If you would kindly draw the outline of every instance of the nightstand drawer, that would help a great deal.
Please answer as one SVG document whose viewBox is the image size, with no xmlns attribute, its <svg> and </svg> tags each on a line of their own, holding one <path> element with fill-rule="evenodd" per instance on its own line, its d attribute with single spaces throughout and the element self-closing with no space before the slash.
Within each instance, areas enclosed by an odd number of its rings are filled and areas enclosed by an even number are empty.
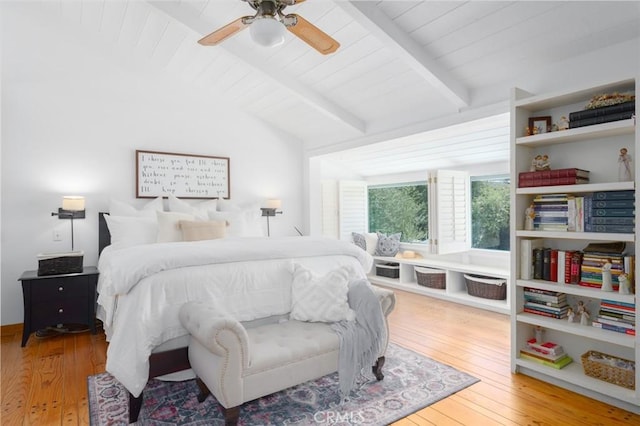
<svg viewBox="0 0 640 426">
<path fill-rule="evenodd" d="M 89 308 L 86 299 L 70 298 L 71 299 L 56 302 L 42 303 L 37 303 L 32 306 L 32 324 L 35 329 L 39 328 L 67 323 L 85 323 L 89 312 Z"/>
<path fill-rule="evenodd" d="M 55 302 L 70 299 L 82 299 L 87 300 L 90 291 L 88 278 L 85 276 L 78 276 L 76 277 L 67 277 L 63 279 L 59 278 L 43 279 L 31 282 L 31 293 L 32 303 L 36 304 L 43 303 L 47 303 L 51 304 Z"/>
</svg>

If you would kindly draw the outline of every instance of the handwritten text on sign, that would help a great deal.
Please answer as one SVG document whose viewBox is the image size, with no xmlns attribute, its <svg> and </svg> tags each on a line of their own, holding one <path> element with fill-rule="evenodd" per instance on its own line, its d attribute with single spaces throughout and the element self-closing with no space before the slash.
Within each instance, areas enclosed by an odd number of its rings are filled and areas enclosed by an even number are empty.
<svg viewBox="0 0 640 426">
<path fill-rule="evenodd" d="M 170 194 L 184 198 L 229 198 L 229 157 L 200 156 L 147 151 L 136 151 L 137 163 L 137 198 L 164 196 Z"/>
</svg>

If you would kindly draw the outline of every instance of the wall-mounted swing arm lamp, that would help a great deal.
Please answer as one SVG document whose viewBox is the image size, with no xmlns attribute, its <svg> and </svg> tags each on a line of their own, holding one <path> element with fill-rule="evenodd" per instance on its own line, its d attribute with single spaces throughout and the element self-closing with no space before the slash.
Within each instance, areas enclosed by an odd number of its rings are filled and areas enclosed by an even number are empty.
<svg viewBox="0 0 640 426">
<path fill-rule="evenodd" d="M 63 200 L 62 207 L 58 209 L 58 212 L 52 212 L 51 216 L 58 216 L 59 219 L 71 219 L 71 236 L 72 252 L 74 249 L 74 232 L 73 219 L 85 219 L 85 199 L 81 196 L 64 196 Z"/>
<path fill-rule="evenodd" d="M 281 200 L 271 199 L 273 200 L 267 200 L 266 207 L 261 207 L 262 215 L 263 217 L 267 217 L 267 226 L 268 236 L 270 236 L 270 232 L 269 217 L 277 216 L 275 215 L 284 213 L 278 210 L 281 206 Z"/>
</svg>

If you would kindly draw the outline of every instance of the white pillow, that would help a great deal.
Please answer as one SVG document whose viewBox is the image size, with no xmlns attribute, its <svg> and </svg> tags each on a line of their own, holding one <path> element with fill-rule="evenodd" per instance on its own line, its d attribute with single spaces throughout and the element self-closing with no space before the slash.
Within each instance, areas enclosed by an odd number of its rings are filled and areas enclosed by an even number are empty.
<svg viewBox="0 0 640 426">
<path fill-rule="evenodd" d="M 183 240 L 182 231 L 179 224 L 180 221 L 193 221 L 196 217 L 190 214 L 171 212 L 161 212 L 157 211 L 157 242 L 175 242 Z"/>
<path fill-rule="evenodd" d="M 104 215 L 111 237 L 111 246 L 115 249 L 119 249 L 132 246 L 146 244 L 151 244 L 156 242 L 158 230 L 157 222 L 155 218 L 146 217 L 124 216 L 115 216 L 110 214 Z"/>
<path fill-rule="evenodd" d="M 350 279 L 350 270 L 345 266 L 332 271 L 323 276 L 318 276 L 308 269 L 296 263 L 294 267 L 292 290 L 292 306 L 290 318 L 294 320 L 316 322 L 335 322 L 343 320 L 354 320 L 355 312 L 348 306 L 348 286 Z"/>
<path fill-rule="evenodd" d="M 377 233 L 363 233 L 366 243 L 366 250 L 371 256 L 375 255 L 376 250 L 378 242 L 378 237 Z"/>
<path fill-rule="evenodd" d="M 169 211 L 172 212 L 185 213 L 193 215 L 200 220 L 208 220 L 208 211 L 216 211 L 217 205 L 217 199 L 210 200 L 193 205 L 170 194 L 169 193 L 168 198 Z"/>
<path fill-rule="evenodd" d="M 208 215 L 210 220 L 219 221 L 227 221 L 229 225 L 227 229 L 227 235 L 231 237 L 259 237 L 264 235 L 260 221 L 260 210 L 256 212 L 252 211 L 252 209 L 246 209 L 246 210 L 217 212 L 209 211 Z"/>
<path fill-rule="evenodd" d="M 156 216 L 156 211 L 163 211 L 163 201 L 162 197 L 157 197 L 146 204 L 139 210 L 128 204 L 114 199 L 110 199 L 109 210 L 110 215 L 117 216 L 141 216 L 155 218 Z"/>
<path fill-rule="evenodd" d="M 227 199 L 222 198 L 218 200 L 217 206 L 217 210 L 220 211 L 228 212 L 233 211 L 239 211 L 243 209 L 233 202 Z"/>
</svg>

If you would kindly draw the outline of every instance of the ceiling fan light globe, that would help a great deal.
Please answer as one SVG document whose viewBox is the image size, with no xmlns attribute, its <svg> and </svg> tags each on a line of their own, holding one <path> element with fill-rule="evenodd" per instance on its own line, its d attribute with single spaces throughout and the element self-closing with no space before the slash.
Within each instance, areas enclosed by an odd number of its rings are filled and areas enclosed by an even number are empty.
<svg viewBox="0 0 640 426">
<path fill-rule="evenodd" d="M 270 47 L 274 47 L 284 43 L 285 37 L 285 29 L 284 25 L 275 19 L 267 17 L 254 20 L 249 29 L 252 40 L 261 46 Z"/>
</svg>

